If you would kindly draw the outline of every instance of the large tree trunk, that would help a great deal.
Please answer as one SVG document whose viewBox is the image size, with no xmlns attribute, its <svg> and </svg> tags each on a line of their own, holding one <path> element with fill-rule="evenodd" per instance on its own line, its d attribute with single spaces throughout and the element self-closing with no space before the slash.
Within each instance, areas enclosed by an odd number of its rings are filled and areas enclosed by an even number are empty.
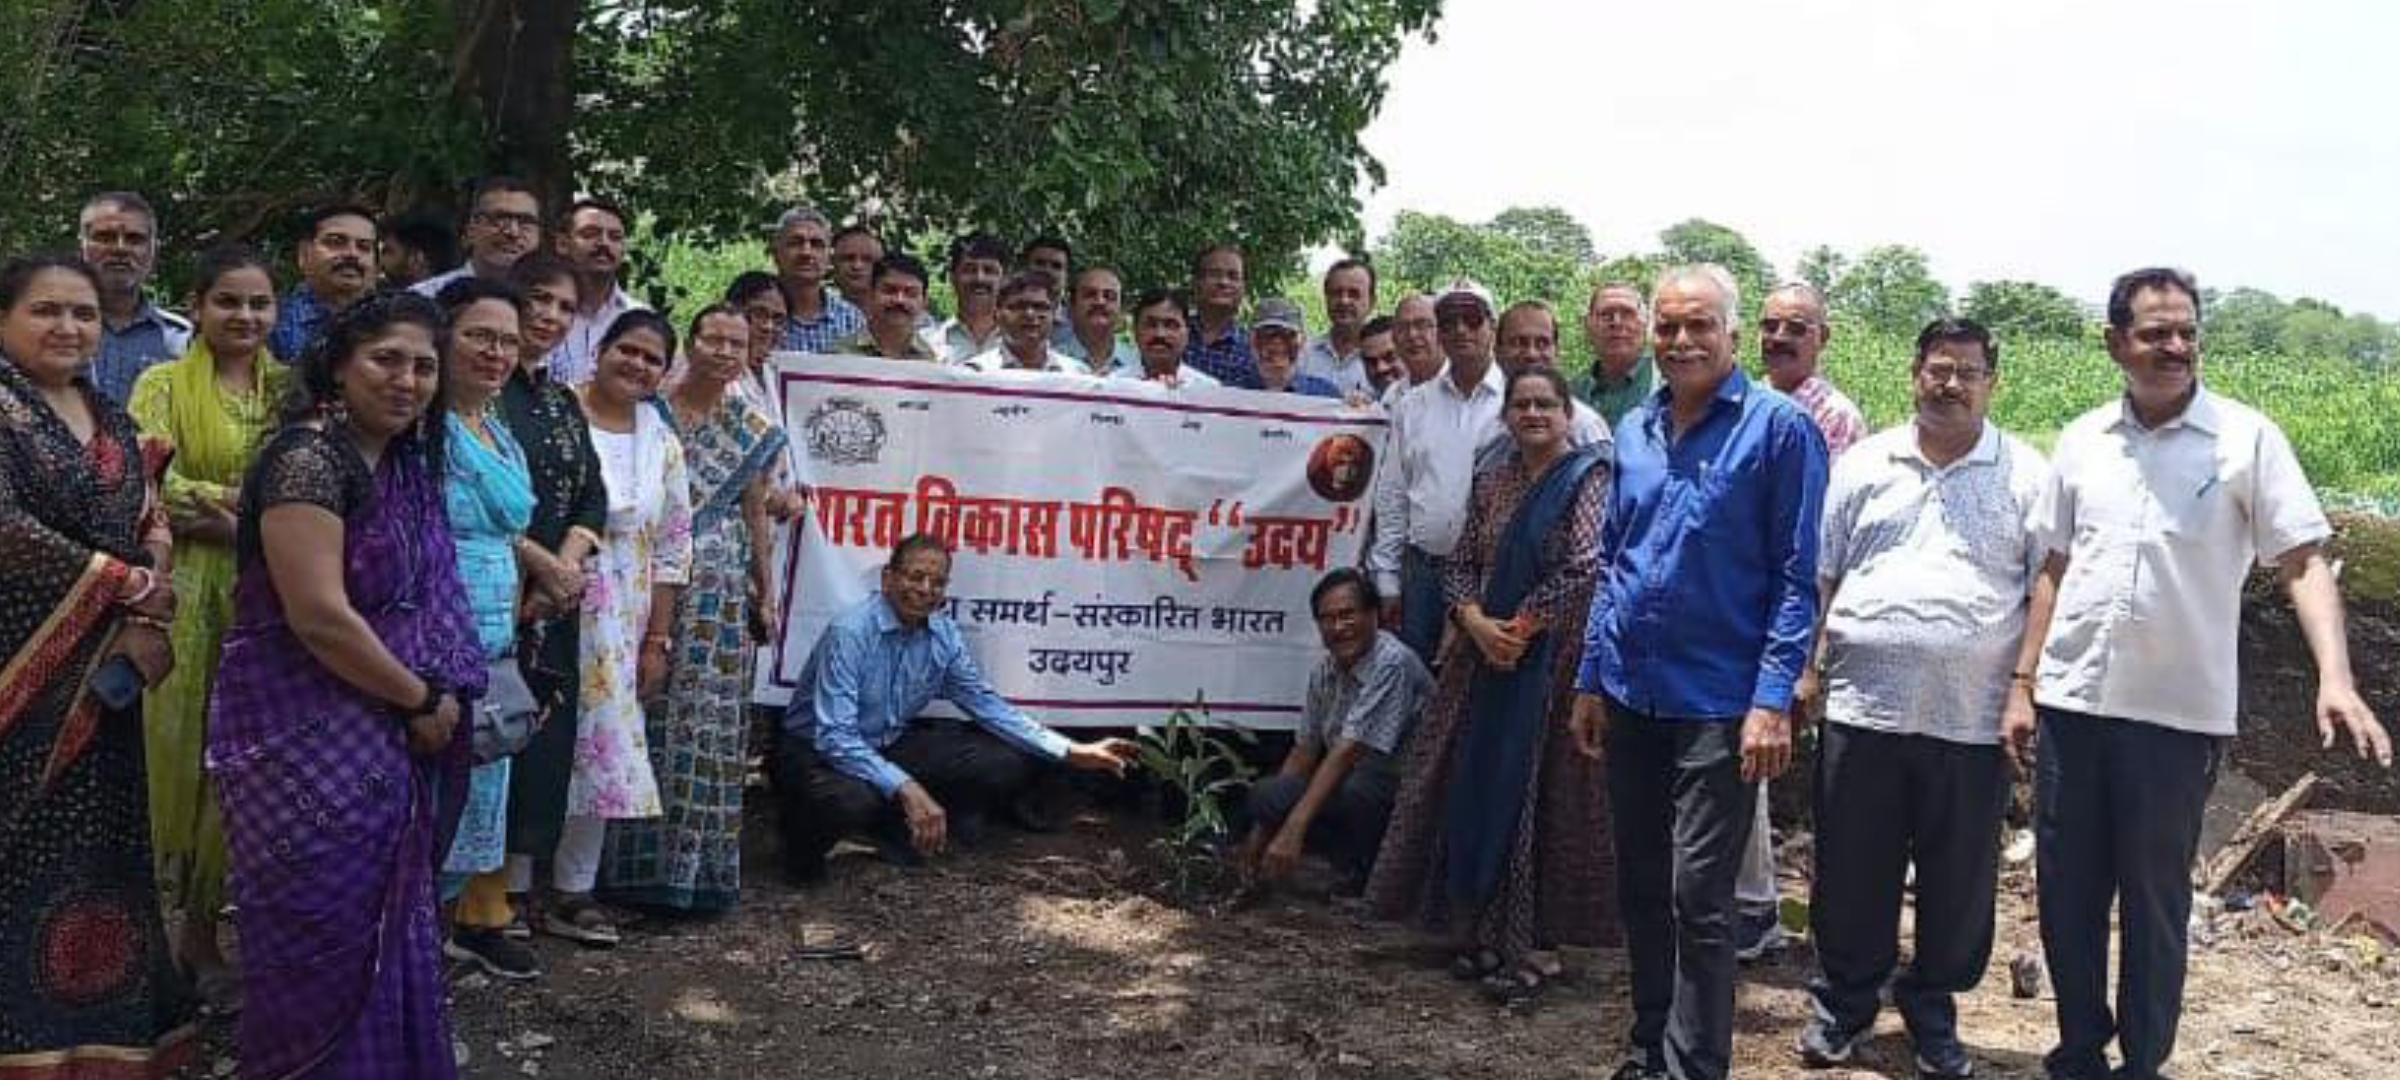
<svg viewBox="0 0 2400 1080">
<path fill-rule="evenodd" d="M 485 161 L 488 171 L 516 175 L 529 182 L 541 196 L 546 214 L 563 209 L 574 188 L 568 157 L 568 133 L 573 118 L 572 45 L 583 0 L 452 0 L 456 31 L 452 57 L 455 86 L 465 106 L 482 119 L 493 141 Z"/>
</svg>

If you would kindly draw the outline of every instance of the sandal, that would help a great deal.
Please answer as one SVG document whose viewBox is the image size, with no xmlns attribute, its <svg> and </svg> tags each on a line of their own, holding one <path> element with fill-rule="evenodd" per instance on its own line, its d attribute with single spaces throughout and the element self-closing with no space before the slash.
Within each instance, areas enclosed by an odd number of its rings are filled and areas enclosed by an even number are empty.
<svg viewBox="0 0 2400 1080">
<path fill-rule="evenodd" d="M 1540 997 L 1548 984 L 1550 978 L 1534 967 L 1521 965 L 1505 972 L 1496 972 L 1484 978 L 1481 983 L 1484 995 L 1495 1004 L 1513 1007 L 1521 1007 L 1530 1004 Z"/>
<path fill-rule="evenodd" d="M 1491 949 L 1485 948 L 1462 952 L 1454 956 L 1448 968 L 1453 978 L 1463 982 L 1490 979 L 1501 971 L 1504 962 L 1498 954 Z"/>
<path fill-rule="evenodd" d="M 800 960 L 853 961 L 866 959 L 864 946 L 844 933 L 840 928 L 824 924 L 803 924 L 799 933 L 800 940 L 795 947 L 795 956 Z"/>
<path fill-rule="evenodd" d="M 620 943 L 621 937 L 605 909 L 588 894 L 562 894 L 557 895 L 545 907 L 540 926 L 546 933 L 592 947 L 610 947 Z"/>
</svg>

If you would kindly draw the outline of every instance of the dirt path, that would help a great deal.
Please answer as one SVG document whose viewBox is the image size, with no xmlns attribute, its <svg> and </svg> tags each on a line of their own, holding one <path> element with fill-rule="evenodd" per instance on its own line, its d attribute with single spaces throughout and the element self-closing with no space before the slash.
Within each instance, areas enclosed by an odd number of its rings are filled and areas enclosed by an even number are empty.
<svg viewBox="0 0 2400 1080">
<path fill-rule="evenodd" d="M 996 837 L 991 847 L 925 870 L 901 871 L 862 857 L 838 861 L 832 883 L 806 894 L 761 883 L 734 916 L 707 924 L 644 923 L 611 953 L 542 942 L 549 978 L 527 987 L 459 980 L 455 1013 L 474 1079 L 535 1076 L 678 1080 L 765 1076 L 874 1078 L 1349 1077 L 1603 1077 L 1614 1065 L 1625 1018 L 1621 955 L 1571 953 L 1577 975 L 1528 1016 L 1494 1008 L 1429 965 L 1432 955 L 1395 929 L 1363 924 L 1320 901 L 1296 898 L 1209 918 L 1165 907 L 1139 893 L 1138 835 L 1089 816 L 1061 835 Z M 2294 936 L 2261 918 L 2229 920 L 2219 943 L 2196 950 L 2178 1075 L 2188 1080 L 2384 1076 L 2400 1043 L 2400 963 L 2346 944 Z M 1962 1023 L 1983 1077 L 2035 1077 L 2052 1031 L 2049 1001 L 2011 999 L 2005 960 L 2017 950 L 2039 951 L 2026 881 L 2011 875 L 1993 975 L 1963 1003 Z M 1740 991 L 1736 1063 L 1740 1077 L 1802 1076 L 1787 1047 L 1806 1013 L 1807 952 L 1801 948 L 1750 972 Z M 796 960 L 791 948 L 800 925 L 833 921 L 872 943 L 863 963 Z M 1806 1074 L 1835 1080 L 1911 1076 L 1906 1043 L 1889 1015 L 1857 1069 Z"/>
</svg>

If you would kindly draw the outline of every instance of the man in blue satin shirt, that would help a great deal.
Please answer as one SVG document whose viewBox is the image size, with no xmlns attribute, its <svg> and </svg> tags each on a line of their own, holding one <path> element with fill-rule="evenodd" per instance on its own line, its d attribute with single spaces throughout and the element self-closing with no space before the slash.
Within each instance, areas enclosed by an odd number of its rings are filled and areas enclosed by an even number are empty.
<svg viewBox="0 0 2400 1080">
<path fill-rule="evenodd" d="M 1828 466 L 1824 439 L 1798 404 L 1741 374 L 1734 361 L 1739 289 L 1725 269 L 1707 264 L 1666 270 L 1653 296 L 1653 351 L 1662 387 L 1623 418 L 1616 435 L 1618 473 L 1601 539 L 1602 577 L 1593 601 L 1570 726 L 1581 751 L 1606 758 L 1635 1016 L 1628 1055 L 1615 1080 L 1722 1080 L 1730 1067 L 1735 967 L 1732 923 L 1736 874 L 1752 823 L 1759 781 L 1781 773 L 1791 761 L 1791 697 L 1812 641 L 1817 605 L 1818 530 Z"/>
<path fill-rule="evenodd" d="M 1026 717 L 991 687 L 967 649 L 955 620 L 943 613 L 952 555 L 937 537 L 917 533 L 898 542 L 881 574 L 881 591 L 830 622 L 805 665 L 786 718 L 774 768 L 781 809 L 787 876 L 797 885 L 822 879 L 829 848 L 854 831 L 905 829 L 908 843 L 920 856 L 944 851 L 955 820 L 963 832 L 1030 783 L 1039 762 L 1120 775 L 1137 750 L 1127 739 L 1074 742 Z M 919 718 L 918 714 L 938 696 L 968 715 L 966 722 Z"/>
</svg>

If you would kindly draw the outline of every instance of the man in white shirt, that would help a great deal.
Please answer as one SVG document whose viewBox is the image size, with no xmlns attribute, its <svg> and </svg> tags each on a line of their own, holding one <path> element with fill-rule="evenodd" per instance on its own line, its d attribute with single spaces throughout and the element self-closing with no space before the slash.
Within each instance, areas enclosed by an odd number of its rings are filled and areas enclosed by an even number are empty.
<svg viewBox="0 0 2400 1080">
<path fill-rule="evenodd" d="M 2183 993 L 2193 863 L 2203 811 L 2225 740 L 2235 734 L 2241 590 L 2252 563 L 2277 567 L 2318 670 L 2317 724 L 2328 747 L 2344 733 L 2359 753 L 2390 767 L 2391 740 L 2354 687 L 2336 581 L 2320 549 L 2331 529 L 2283 433 L 2260 412 L 2209 392 L 2201 383 L 2201 300 L 2195 281 L 2181 270 L 2150 268 L 2118 277 L 2108 300 L 2107 348 L 2124 375 L 2125 394 L 2069 423 L 2053 445 L 2054 479 L 2037 513 L 2049 557 L 2035 585 L 2002 728 L 2010 755 L 2034 773 L 2040 925 L 2055 992 L 2060 1041 L 2044 1060 L 2052 1080 L 2156 1080 L 2173 1049 Z M 2113 1016 L 2106 987 L 2112 899 L 2118 906 L 2122 961 Z M 2104 1052 L 2113 1034 L 2124 1062 L 2112 1074 Z"/>
<path fill-rule="evenodd" d="M 628 311 L 647 307 L 626 293 L 618 281 L 626 253 L 627 217 L 621 208 L 606 200 L 588 197 L 574 202 L 563 219 L 555 250 L 575 268 L 579 303 L 567 333 L 547 359 L 552 377 L 574 386 L 588 381 L 594 373 L 599 342 L 616 318 Z"/>
<path fill-rule="evenodd" d="M 1819 969 L 1809 985 L 1816 1012 L 1797 1047 L 1804 1063 L 1821 1068 L 1846 1063 L 1872 1030 L 1887 981 L 1911 1039 L 1921 1077 L 1964 1078 L 1971 1067 L 1957 1030 L 1955 996 L 1980 982 L 1993 944 L 1998 835 L 2010 784 L 1998 734 L 2011 668 L 2022 645 L 2027 595 L 2045 554 L 2032 514 L 2049 484 L 2048 466 L 2037 452 L 1987 421 L 2001 356 L 1987 329 L 1970 320 L 1941 319 L 1919 333 L 1911 374 L 1915 419 L 1864 439 L 1832 469 L 1817 572 L 1824 608 L 1813 657 L 1795 688 L 1798 708 L 1822 707 L 1811 924 Z M 1914 945 L 1908 967 L 1893 981 L 1901 905 L 1911 864 L 1915 869 Z"/>
<path fill-rule="evenodd" d="M 1396 622 L 1400 638 L 1431 665 L 1440 639 L 1445 606 L 1441 594 L 1441 563 L 1454 549 L 1466 516 L 1477 451 L 1500 434 L 1501 374 L 1493 361 L 1494 307 L 1488 290 L 1463 278 L 1447 287 L 1431 306 L 1448 365 L 1438 376 L 1405 392 L 1391 408 L 1389 466 L 1378 475 L 1375 497 L 1375 536 L 1367 566 L 1384 598 L 1386 625 Z"/>
<path fill-rule="evenodd" d="M 997 290 L 1007 273 L 1008 248 L 996 237 L 980 231 L 962 235 L 951 244 L 946 271 L 958 312 L 935 327 L 930 336 L 945 361 L 959 364 L 996 346 L 1001 331 Z"/>
<path fill-rule="evenodd" d="M 441 289 L 452 281 L 469 275 L 497 279 L 505 276 L 518 259 L 539 247 L 542 237 L 542 208 L 538 197 L 526 182 L 513 177 L 496 175 L 478 179 L 469 196 L 470 211 L 460 237 L 467 260 L 455 269 L 420 280 L 408 289 L 430 299 L 438 296 Z"/>
<path fill-rule="evenodd" d="M 1132 311 L 1132 327 L 1139 360 L 1134 366 L 1118 368 L 1109 373 L 1115 377 L 1154 382 L 1171 387 L 1221 387 L 1221 382 L 1205 372 L 1184 364 L 1194 315 L 1187 295 L 1176 289 L 1154 289 L 1136 298 Z"/>
<path fill-rule="evenodd" d="M 1394 380 L 1385 387 L 1379 399 L 1388 411 L 1408 389 L 1432 380 L 1442 372 L 1443 360 L 1436 337 L 1437 332 L 1432 296 L 1412 292 L 1401 297 L 1394 306 L 1392 318 L 1393 348 L 1404 377 Z"/>
<path fill-rule="evenodd" d="M 964 361 L 964 365 L 981 371 L 1019 370 L 1090 374 L 1090 370 L 1079 360 L 1051 348 L 1049 336 L 1056 304 L 1056 285 L 1048 273 L 1040 271 L 1021 271 L 1008 278 L 999 288 L 1000 335 L 998 344 Z"/>
</svg>

